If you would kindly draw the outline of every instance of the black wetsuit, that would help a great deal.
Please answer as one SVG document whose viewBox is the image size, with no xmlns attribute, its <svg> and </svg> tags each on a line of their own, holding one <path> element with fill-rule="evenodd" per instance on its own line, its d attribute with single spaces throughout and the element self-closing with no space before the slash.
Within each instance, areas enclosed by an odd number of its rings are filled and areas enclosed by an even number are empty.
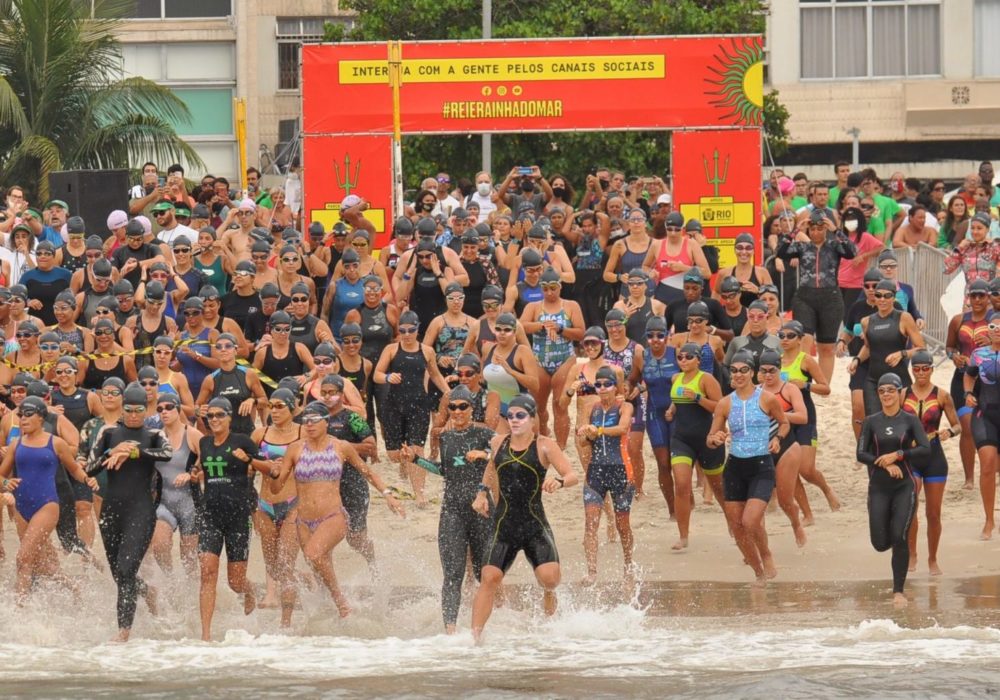
<svg viewBox="0 0 1000 700">
<path fill-rule="evenodd" d="M 385 374 L 399 373 L 403 380 L 398 384 L 384 383 L 385 410 L 380 418 L 387 450 L 398 450 L 404 445 L 424 445 L 430 423 L 430 400 L 424 384 L 427 364 L 422 345 L 418 346 L 416 350 L 407 351 L 399 344 Z"/>
<path fill-rule="evenodd" d="M 216 445 L 214 435 L 203 436 L 199 444 L 200 461 L 205 481 L 203 510 L 199 530 L 199 552 L 220 556 L 224 545 L 228 563 L 247 562 L 249 551 L 250 527 L 250 515 L 257 505 L 257 497 L 248 474 L 249 463 L 232 456 L 232 450 L 243 449 L 250 458 L 258 457 L 258 448 L 248 435 L 231 432 L 222 445 Z"/>
<path fill-rule="evenodd" d="M 438 543 L 443 573 L 442 594 L 442 610 L 445 625 L 456 624 L 460 604 L 462 583 L 466 570 L 466 552 L 470 549 L 474 576 L 479 580 L 487 542 L 490 534 L 490 522 L 471 509 L 470 505 L 475 498 L 486 464 L 485 459 L 467 463 L 464 455 L 470 450 L 488 451 L 494 432 L 482 426 L 471 425 L 465 429 L 444 431 L 440 437 L 441 472 L 444 482 L 444 491 L 438 531 Z"/>
<path fill-rule="evenodd" d="M 536 440 L 532 440 L 527 449 L 518 452 L 511 449 L 509 436 L 501 445 L 494 458 L 499 482 L 499 499 L 493 512 L 492 531 L 483 564 L 496 567 L 506 572 L 513 563 L 519 551 L 523 551 L 533 568 L 559 560 L 554 538 L 543 509 L 541 488 L 547 469 L 541 465 Z"/>
<path fill-rule="evenodd" d="M 344 461 L 340 485 L 340 493 L 343 506 L 348 514 L 348 527 L 350 532 L 361 532 L 367 530 L 367 520 L 370 503 L 369 484 L 363 475 L 349 462 Z M 356 446 L 375 434 L 364 418 L 352 410 L 343 409 L 331 414 L 328 423 L 327 433 L 338 439 Z"/>
<path fill-rule="evenodd" d="M 254 430 L 253 412 L 245 416 L 239 413 L 240 406 L 245 400 L 253 398 L 254 394 L 249 387 L 247 377 L 247 370 L 244 366 L 236 365 L 232 370 L 217 369 L 210 375 L 213 379 L 213 387 L 211 398 L 224 398 L 228 399 L 233 409 L 230 429 L 233 433 L 237 433 L 249 436 Z"/>
<path fill-rule="evenodd" d="M 170 460 L 173 448 L 161 430 L 145 428 L 128 428 L 123 423 L 104 427 L 92 447 L 88 464 L 88 473 L 92 475 L 104 469 L 103 459 L 111 448 L 125 441 L 138 442 L 138 458 L 129 457 L 116 469 L 108 471 L 99 525 L 111 572 L 118 589 L 117 612 L 119 629 L 131 629 L 134 618 L 138 596 L 146 587 L 138 575 L 139 567 L 149 547 L 156 524 L 156 509 L 159 499 L 159 475 L 154 462 Z"/>
<path fill-rule="evenodd" d="M 909 387 L 911 383 L 907 359 L 902 359 L 893 367 L 886 362 L 887 355 L 907 349 L 908 337 L 903 334 L 900 327 L 902 311 L 894 308 L 887 317 L 883 317 L 876 313 L 869 316 L 866 335 L 869 350 L 868 375 L 864 388 L 865 408 L 866 414 L 872 414 L 881 409 L 876 390 L 879 378 L 885 373 L 892 372 L 900 377 L 904 387 Z"/>
<path fill-rule="evenodd" d="M 915 508 L 916 494 L 912 462 L 929 456 L 931 448 L 920 420 L 913 415 L 901 410 L 891 417 L 879 412 L 868 416 L 863 423 L 857 450 L 857 460 L 867 465 L 869 474 L 868 505 L 871 543 L 876 550 L 882 552 L 892 548 L 893 592 L 902 593 L 905 582 L 909 559 L 908 532 Z M 877 457 L 898 451 L 903 451 L 903 458 L 895 463 L 902 471 L 902 479 L 891 478 L 888 471 L 874 464 Z"/>
</svg>

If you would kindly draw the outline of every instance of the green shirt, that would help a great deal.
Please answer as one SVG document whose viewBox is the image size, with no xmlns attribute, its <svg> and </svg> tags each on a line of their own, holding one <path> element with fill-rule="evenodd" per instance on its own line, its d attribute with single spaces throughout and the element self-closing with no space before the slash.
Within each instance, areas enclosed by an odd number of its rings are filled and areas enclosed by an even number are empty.
<svg viewBox="0 0 1000 700">
<path fill-rule="evenodd" d="M 883 232 L 887 229 L 896 215 L 901 209 L 898 203 L 893 198 L 878 194 L 874 194 L 873 199 L 876 206 L 880 211 L 883 224 Z"/>
</svg>

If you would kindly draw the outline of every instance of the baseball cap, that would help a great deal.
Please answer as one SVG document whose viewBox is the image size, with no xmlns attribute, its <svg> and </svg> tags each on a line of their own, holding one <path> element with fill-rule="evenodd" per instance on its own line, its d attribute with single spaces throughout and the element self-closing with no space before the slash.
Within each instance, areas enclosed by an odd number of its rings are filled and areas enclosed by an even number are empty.
<svg viewBox="0 0 1000 700">
<path fill-rule="evenodd" d="M 669 193 L 663 193 L 657 197 L 656 203 L 657 205 L 670 204 L 672 203 L 672 195 Z"/>
<path fill-rule="evenodd" d="M 153 212 L 160 212 L 176 208 L 174 204 L 171 200 L 165 199 L 161 199 L 156 203 L 152 209 Z"/>
</svg>

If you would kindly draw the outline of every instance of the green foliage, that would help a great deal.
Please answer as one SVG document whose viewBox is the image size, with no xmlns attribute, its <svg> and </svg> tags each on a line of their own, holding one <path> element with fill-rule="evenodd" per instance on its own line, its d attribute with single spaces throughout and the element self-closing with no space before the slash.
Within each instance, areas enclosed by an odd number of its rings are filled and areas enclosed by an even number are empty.
<svg viewBox="0 0 1000 700">
<path fill-rule="evenodd" d="M 789 133 L 787 129 L 787 123 L 789 116 L 788 110 L 778 99 L 779 93 L 776 89 L 764 94 L 763 117 L 763 123 L 764 131 L 772 156 L 776 159 L 784 155 L 788 150 Z"/>
<path fill-rule="evenodd" d="M 579 0 L 548 0 L 544 2 L 493 1 L 493 36 L 497 38 L 591 37 L 610 36 L 763 33 L 765 26 L 761 0 L 604 0 L 599 3 L 586 3 Z M 582 132 L 546 134 L 499 134 L 493 136 L 494 175 L 503 176 L 512 165 L 539 165 L 545 173 L 564 172 L 580 187 L 585 173 L 597 165 L 617 167 L 629 174 L 666 174 L 669 167 L 669 132 Z M 326 24 L 325 41 L 443 40 L 477 39 L 482 36 L 481 0 L 342 0 L 341 7 L 358 13 L 353 30 L 345 32 L 341 26 Z M 470 176 L 481 168 L 481 149 L 479 136 L 406 136 L 403 143 L 404 182 L 414 188 L 424 176 L 447 167 L 453 176 Z M 765 120 L 773 145 L 779 136 L 787 149 L 786 112 L 772 92 L 765 101 Z"/>
<path fill-rule="evenodd" d="M 52 170 L 86 168 L 123 168 L 148 157 L 164 162 L 185 159 L 193 165 L 204 165 L 194 150 L 178 137 L 171 123 L 191 119 L 186 106 L 168 89 L 146 79 L 123 77 L 120 47 L 114 35 L 119 20 L 133 3 L 129 0 L 5 0 L 0 3 L 0 185 L 22 184 L 32 202 L 44 202 L 48 196 L 48 175 Z"/>
</svg>

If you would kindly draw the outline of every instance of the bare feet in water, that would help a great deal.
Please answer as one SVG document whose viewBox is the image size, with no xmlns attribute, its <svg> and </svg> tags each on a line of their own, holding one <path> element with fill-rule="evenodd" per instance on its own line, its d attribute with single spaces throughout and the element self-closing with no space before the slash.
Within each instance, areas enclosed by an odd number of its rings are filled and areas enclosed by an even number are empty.
<svg viewBox="0 0 1000 700">
<path fill-rule="evenodd" d="M 798 547 L 802 548 L 806 545 L 807 541 L 807 536 L 804 529 L 804 527 L 801 523 L 799 526 L 793 529 L 795 540 Z"/>
<path fill-rule="evenodd" d="M 931 576 L 939 576 L 943 574 L 941 569 L 936 560 L 928 560 L 928 566 L 929 572 Z"/>
<path fill-rule="evenodd" d="M 555 614 L 557 607 L 557 597 L 555 591 L 551 590 L 545 590 L 543 597 L 543 608 L 546 615 L 551 616 Z"/>
<path fill-rule="evenodd" d="M 597 572 L 590 572 L 580 580 L 580 585 L 584 587 L 591 587 L 596 584 Z"/>
<path fill-rule="evenodd" d="M 681 551 L 687 548 L 689 543 L 688 542 L 688 538 L 681 538 L 670 548 L 674 551 Z"/>
<path fill-rule="evenodd" d="M 774 579 L 777 575 L 777 570 L 774 561 L 773 556 L 770 554 L 762 558 L 763 575 L 766 580 Z"/>
<path fill-rule="evenodd" d="M 908 605 L 908 601 L 903 593 L 893 593 L 893 606 L 898 609 L 906 608 Z"/>
</svg>

